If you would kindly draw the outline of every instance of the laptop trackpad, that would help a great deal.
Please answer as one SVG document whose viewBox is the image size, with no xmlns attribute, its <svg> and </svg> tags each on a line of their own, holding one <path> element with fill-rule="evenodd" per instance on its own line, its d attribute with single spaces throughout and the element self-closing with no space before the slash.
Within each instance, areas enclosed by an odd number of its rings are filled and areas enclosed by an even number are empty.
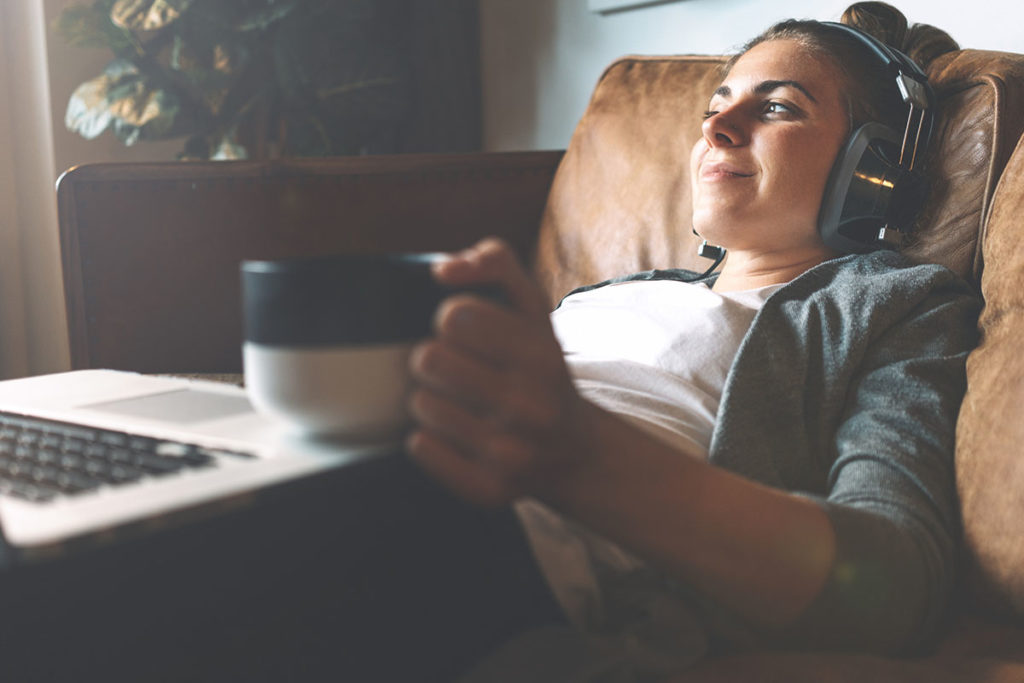
<svg viewBox="0 0 1024 683">
<path fill-rule="evenodd" d="M 234 415 L 253 412 L 253 408 L 245 396 L 237 396 L 186 388 L 119 400 L 94 403 L 80 406 L 80 408 L 132 417 L 180 424 L 210 421 Z"/>
</svg>

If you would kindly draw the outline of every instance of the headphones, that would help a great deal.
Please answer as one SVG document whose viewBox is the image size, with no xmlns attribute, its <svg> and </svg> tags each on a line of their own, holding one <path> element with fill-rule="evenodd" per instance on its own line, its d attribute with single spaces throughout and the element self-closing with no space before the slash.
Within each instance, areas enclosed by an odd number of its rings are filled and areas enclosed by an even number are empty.
<svg viewBox="0 0 1024 683">
<path fill-rule="evenodd" d="M 818 219 L 818 228 L 825 245 L 841 253 L 860 253 L 899 246 L 902 231 L 910 227 L 927 194 L 927 184 L 918 164 L 929 144 L 934 121 L 934 94 L 923 71 L 910 58 L 861 30 L 836 22 L 821 23 L 844 33 L 866 47 L 893 79 L 902 99 L 908 106 L 907 124 L 902 134 L 881 122 L 868 122 L 854 131 L 839 153 L 828 178 Z"/>
</svg>

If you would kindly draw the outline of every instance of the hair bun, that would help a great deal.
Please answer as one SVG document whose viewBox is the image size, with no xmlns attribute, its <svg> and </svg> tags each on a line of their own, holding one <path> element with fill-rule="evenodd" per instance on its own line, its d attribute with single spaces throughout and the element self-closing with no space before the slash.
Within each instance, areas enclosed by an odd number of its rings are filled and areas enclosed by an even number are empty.
<svg viewBox="0 0 1024 683">
<path fill-rule="evenodd" d="M 857 2 L 848 7 L 842 15 L 841 22 L 864 31 L 892 47 L 901 51 L 916 63 L 922 70 L 926 70 L 933 60 L 943 54 L 960 49 L 958 43 L 946 32 L 933 26 L 925 24 L 916 24 L 909 26 L 906 18 L 900 10 L 884 2 Z"/>
</svg>

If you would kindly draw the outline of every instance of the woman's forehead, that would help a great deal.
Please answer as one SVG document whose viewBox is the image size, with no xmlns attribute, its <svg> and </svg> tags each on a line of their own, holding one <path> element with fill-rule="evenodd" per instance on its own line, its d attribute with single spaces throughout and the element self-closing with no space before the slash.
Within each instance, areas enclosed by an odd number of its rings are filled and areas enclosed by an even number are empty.
<svg viewBox="0 0 1024 683">
<path fill-rule="evenodd" d="M 764 83 L 775 83 L 795 85 L 797 90 L 810 94 L 812 100 L 823 101 L 839 94 L 844 75 L 835 63 L 817 51 L 796 40 L 782 39 L 762 42 L 750 49 L 734 62 L 717 93 L 731 96 L 744 92 L 756 92 L 764 89 Z"/>
</svg>

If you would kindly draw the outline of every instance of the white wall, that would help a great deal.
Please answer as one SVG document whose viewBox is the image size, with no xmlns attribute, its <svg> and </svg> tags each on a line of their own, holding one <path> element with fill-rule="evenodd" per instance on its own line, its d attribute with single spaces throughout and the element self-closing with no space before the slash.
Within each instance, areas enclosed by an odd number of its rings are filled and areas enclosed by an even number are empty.
<svg viewBox="0 0 1024 683">
<path fill-rule="evenodd" d="M 564 148 L 604 67 L 623 54 L 719 54 L 731 52 L 775 21 L 789 17 L 837 20 L 850 1 L 842 0 L 688 0 L 605 15 L 588 12 L 586 0 L 480 0 L 485 148 L 493 151 Z M 912 22 L 930 23 L 948 31 L 963 47 L 1024 52 L 1024 4 L 1017 0 L 892 0 Z"/>
</svg>

